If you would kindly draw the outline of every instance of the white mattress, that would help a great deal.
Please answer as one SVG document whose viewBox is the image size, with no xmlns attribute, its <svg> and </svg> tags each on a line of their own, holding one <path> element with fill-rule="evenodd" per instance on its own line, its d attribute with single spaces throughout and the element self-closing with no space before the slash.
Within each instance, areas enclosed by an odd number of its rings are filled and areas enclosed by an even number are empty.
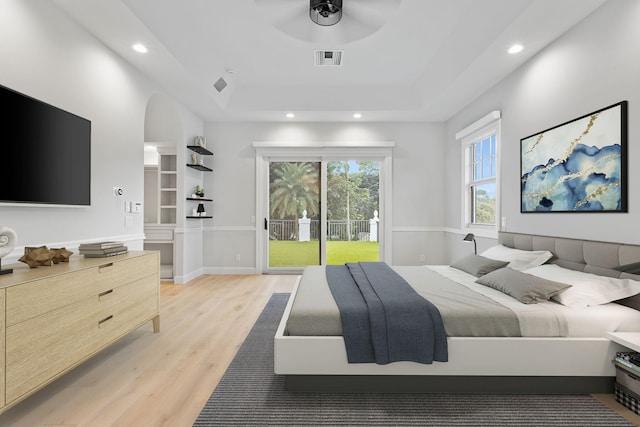
<svg viewBox="0 0 640 427">
<path fill-rule="evenodd" d="M 446 266 L 424 266 L 481 294 L 513 310 L 521 321 L 521 328 L 528 324 L 532 328 L 545 327 L 539 323 L 528 321 L 538 313 L 540 318 L 549 318 L 548 313 L 552 313 L 557 317 L 563 317 L 566 322 L 566 330 L 561 332 L 561 336 L 574 337 L 606 337 L 606 332 L 635 332 L 640 331 L 640 311 L 614 303 L 577 309 L 564 306 L 552 301 L 534 304 L 524 304 L 501 292 L 489 287 L 475 283 L 476 277 L 463 271 Z M 545 336 L 538 331 L 530 330 L 526 335 L 533 336 Z"/>
</svg>

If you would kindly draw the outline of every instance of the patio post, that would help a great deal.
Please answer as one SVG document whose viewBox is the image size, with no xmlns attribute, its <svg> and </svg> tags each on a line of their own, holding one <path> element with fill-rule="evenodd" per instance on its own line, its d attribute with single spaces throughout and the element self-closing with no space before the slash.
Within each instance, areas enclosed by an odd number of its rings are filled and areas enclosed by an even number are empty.
<svg viewBox="0 0 640 427">
<path fill-rule="evenodd" d="M 373 242 L 377 242 L 378 240 L 378 222 L 379 224 L 378 212 L 376 209 L 374 212 L 374 218 L 373 218 L 369 220 L 370 224 L 369 240 Z"/>
<path fill-rule="evenodd" d="M 307 216 L 307 210 L 303 210 L 303 217 L 298 220 L 299 225 L 298 234 L 298 241 L 302 242 L 305 241 L 310 241 L 310 226 L 311 220 Z"/>
</svg>

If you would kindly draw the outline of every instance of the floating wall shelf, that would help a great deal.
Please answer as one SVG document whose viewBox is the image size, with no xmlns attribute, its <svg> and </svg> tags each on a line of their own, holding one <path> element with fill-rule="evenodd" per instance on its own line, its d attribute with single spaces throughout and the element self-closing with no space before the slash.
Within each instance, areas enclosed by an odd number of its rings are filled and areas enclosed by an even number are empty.
<svg viewBox="0 0 640 427">
<path fill-rule="evenodd" d="M 213 155 L 213 153 L 207 149 L 203 147 L 195 145 L 188 145 L 187 148 L 199 154 L 206 155 Z"/>
<path fill-rule="evenodd" d="M 201 171 L 211 171 L 213 170 L 205 166 L 197 164 L 187 164 L 188 167 Z"/>
</svg>

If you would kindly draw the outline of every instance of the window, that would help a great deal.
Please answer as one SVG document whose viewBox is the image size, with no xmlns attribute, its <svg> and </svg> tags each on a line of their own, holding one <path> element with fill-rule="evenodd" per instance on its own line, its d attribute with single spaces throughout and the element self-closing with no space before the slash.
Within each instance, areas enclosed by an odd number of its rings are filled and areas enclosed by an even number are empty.
<svg viewBox="0 0 640 427">
<path fill-rule="evenodd" d="M 468 152 L 471 158 L 470 163 L 471 168 L 470 173 L 471 179 L 469 180 L 467 192 L 470 198 L 470 224 L 495 225 L 496 197 L 496 169 L 497 155 L 496 134 L 491 134 L 479 140 L 472 142 L 468 148 Z"/>
<path fill-rule="evenodd" d="M 456 135 L 465 134 L 461 138 L 463 147 L 462 152 L 464 169 L 464 189 L 463 218 L 465 227 L 479 227 L 496 228 L 499 204 L 498 177 L 499 157 L 499 111 L 495 112 L 468 128 L 474 128 L 470 131 L 461 131 Z M 494 116 L 498 112 L 498 118 Z"/>
</svg>

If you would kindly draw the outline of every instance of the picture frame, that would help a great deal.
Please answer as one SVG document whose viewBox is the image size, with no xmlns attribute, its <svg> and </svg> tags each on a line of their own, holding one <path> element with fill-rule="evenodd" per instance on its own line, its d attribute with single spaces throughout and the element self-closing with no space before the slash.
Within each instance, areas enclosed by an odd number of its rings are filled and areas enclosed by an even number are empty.
<svg viewBox="0 0 640 427">
<path fill-rule="evenodd" d="M 521 213 L 562 212 L 628 212 L 627 199 L 627 119 L 628 101 L 622 101 L 617 103 L 521 139 L 520 144 L 521 153 L 520 162 Z"/>
</svg>

